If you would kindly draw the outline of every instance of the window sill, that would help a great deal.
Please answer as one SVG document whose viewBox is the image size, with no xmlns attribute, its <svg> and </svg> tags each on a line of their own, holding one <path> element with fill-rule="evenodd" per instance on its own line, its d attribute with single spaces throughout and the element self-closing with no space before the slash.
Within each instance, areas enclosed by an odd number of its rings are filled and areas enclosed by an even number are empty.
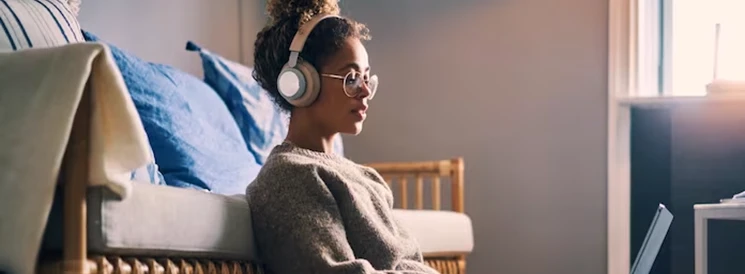
<svg viewBox="0 0 745 274">
<path fill-rule="evenodd" d="M 720 102 L 745 102 L 745 93 L 737 92 L 731 93 L 714 94 L 704 95 L 676 96 L 620 96 L 615 99 L 620 106 L 633 107 L 642 107 L 646 108 L 671 107 L 693 104 L 722 103 Z"/>
</svg>

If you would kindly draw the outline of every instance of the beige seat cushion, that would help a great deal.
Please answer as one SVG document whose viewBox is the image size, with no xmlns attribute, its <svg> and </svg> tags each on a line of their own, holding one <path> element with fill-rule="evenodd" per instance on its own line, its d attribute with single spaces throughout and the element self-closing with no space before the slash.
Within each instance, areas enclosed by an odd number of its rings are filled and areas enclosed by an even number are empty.
<svg viewBox="0 0 745 274">
<path fill-rule="evenodd" d="M 416 210 L 407 210 L 395 209 L 394 214 L 400 221 L 412 234 L 418 241 L 425 256 L 430 255 L 467 254 L 471 252 L 474 244 L 472 224 L 470 219 L 467 215 L 450 211 Z"/>
<path fill-rule="evenodd" d="M 248 205 L 242 195 L 234 197 L 214 194 L 191 189 L 178 188 L 168 186 L 139 183 L 133 185 L 133 190 L 130 196 L 120 201 L 115 194 L 103 187 L 88 188 L 88 239 L 89 251 L 96 253 L 103 252 L 109 254 L 151 256 L 178 256 L 198 258 L 216 258 L 252 261 L 255 257 L 255 250 Z M 45 244 L 47 249 L 60 249 L 61 229 L 48 229 Z M 49 227 L 60 227 L 60 219 L 61 205 L 55 205 Z"/>
<path fill-rule="evenodd" d="M 109 254 L 149 256 L 182 256 L 200 258 L 214 258 L 252 260 L 256 258 L 248 205 L 243 195 L 226 196 L 189 189 L 139 183 L 133 185 L 133 190 L 130 196 L 123 200 L 104 187 L 90 188 L 88 194 L 88 218 L 89 249 L 93 252 L 104 252 Z M 395 210 L 394 214 L 412 233 L 419 241 L 425 254 L 458 252 L 466 253 L 471 251 L 473 244 L 470 219 L 466 215 L 450 212 L 411 210 Z M 59 249 L 61 245 L 60 213 L 61 205 L 56 204 L 50 223 L 45 243 L 46 249 Z"/>
</svg>

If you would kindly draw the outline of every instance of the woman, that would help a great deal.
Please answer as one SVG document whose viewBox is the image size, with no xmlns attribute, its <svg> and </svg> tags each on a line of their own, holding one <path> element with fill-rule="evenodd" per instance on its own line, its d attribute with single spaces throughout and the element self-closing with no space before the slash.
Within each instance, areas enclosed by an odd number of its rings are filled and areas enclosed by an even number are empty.
<svg viewBox="0 0 745 274">
<path fill-rule="evenodd" d="M 332 139 L 340 133 L 359 134 L 366 116 L 366 110 L 377 89 L 377 77 L 371 76 L 367 53 L 361 41 L 369 40 L 367 28 L 362 24 L 344 17 L 322 17 L 321 13 L 335 15 L 340 12 L 336 1 L 310 0 L 270 1 L 267 5 L 271 21 L 258 35 L 255 44 L 255 78 L 273 97 L 277 105 L 291 115 L 286 141 L 274 148 L 257 178 L 247 189 L 257 246 L 261 261 L 270 273 L 438 273 L 425 265 L 417 243 L 397 222 L 392 215 L 393 197 L 391 191 L 375 170 L 355 163 L 332 152 Z M 293 48 L 300 56 L 294 56 L 289 50 L 294 40 Z M 318 71 L 315 76 L 307 71 L 313 68 Z M 314 87 L 318 87 L 316 95 L 312 95 Z M 301 25 L 304 29 L 295 37 Z M 305 43 L 298 42 L 306 36 Z"/>
</svg>

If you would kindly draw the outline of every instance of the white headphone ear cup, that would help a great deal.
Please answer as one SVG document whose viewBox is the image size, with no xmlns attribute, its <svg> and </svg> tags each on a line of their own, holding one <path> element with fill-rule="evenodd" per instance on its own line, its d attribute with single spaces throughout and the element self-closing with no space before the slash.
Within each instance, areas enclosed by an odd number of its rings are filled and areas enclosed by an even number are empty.
<svg viewBox="0 0 745 274">
<path fill-rule="evenodd" d="M 310 64 L 306 62 L 302 61 L 298 61 L 296 68 L 303 76 L 304 87 L 304 91 L 301 91 L 303 95 L 297 96 L 289 102 L 298 107 L 305 107 L 311 105 L 317 98 L 320 91 L 320 77 L 316 69 Z"/>
<path fill-rule="evenodd" d="M 286 100 L 291 103 L 298 98 L 301 97 L 306 89 L 306 85 L 305 78 L 302 71 L 298 70 L 299 69 L 289 67 L 285 65 L 279 75 L 277 79 L 277 88 L 281 96 Z"/>
</svg>

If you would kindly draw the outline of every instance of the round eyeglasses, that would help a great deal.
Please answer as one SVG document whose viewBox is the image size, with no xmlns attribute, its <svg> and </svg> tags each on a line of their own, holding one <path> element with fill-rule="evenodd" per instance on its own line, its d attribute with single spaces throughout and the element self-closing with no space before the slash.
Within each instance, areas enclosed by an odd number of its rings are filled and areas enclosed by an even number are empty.
<svg viewBox="0 0 745 274">
<path fill-rule="evenodd" d="M 376 92 L 378 84 L 378 79 L 377 75 L 370 76 L 366 79 L 360 72 L 355 71 L 351 71 L 344 76 L 333 74 L 321 74 L 321 76 L 327 77 L 335 79 L 343 80 L 343 89 L 345 94 L 349 97 L 354 97 L 358 96 L 361 91 L 363 83 L 366 85 L 369 90 L 370 94 L 368 97 L 369 100 L 372 100 Z"/>
</svg>

